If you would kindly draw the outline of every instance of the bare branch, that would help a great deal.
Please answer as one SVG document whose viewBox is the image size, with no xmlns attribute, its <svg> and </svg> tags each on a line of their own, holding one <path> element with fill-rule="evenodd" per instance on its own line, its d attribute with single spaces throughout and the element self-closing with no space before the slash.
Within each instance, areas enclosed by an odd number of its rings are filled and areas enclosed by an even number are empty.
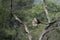
<svg viewBox="0 0 60 40">
<path fill-rule="evenodd" d="M 57 22 L 57 20 L 54 21 L 50 23 L 46 26 L 45 30 L 49 29 L 51 26 Z"/>
<path fill-rule="evenodd" d="M 27 32 L 29 40 L 33 40 L 31 38 L 31 36 L 26 24 L 21 21 L 16 15 L 11 12 L 13 12 L 12 7 L 12 0 L 11 1 L 11 11 L 10 9 L 11 15 L 13 15 L 14 18 L 18 21 L 24 25 L 25 29 L 26 33 Z M 18 31 L 16 28 L 16 34 L 13 40 L 16 40 L 17 39 Z M 12 18 L 12 17 L 11 16 L 11 18 Z"/>
<path fill-rule="evenodd" d="M 46 1 L 47 0 L 43 0 L 44 11 L 45 11 L 47 19 L 48 19 L 48 24 L 49 22 L 50 24 L 50 19 L 47 8 Z M 51 30 L 44 30 L 41 35 L 39 39 L 39 40 L 43 40 L 43 39 L 45 35 L 46 34 Z M 50 26 L 49 23 L 46 28 L 44 29 L 48 29 Z"/>
<path fill-rule="evenodd" d="M 45 11 L 48 21 L 48 23 L 50 23 L 50 19 L 47 8 L 46 1 L 47 0 L 43 0 L 44 11 Z"/>
<path fill-rule="evenodd" d="M 29 40 L 32 40 L 32 37 L 26 25 L 27 24 L 24 24 L 25 28 L 25 30 L 27 33 Z"/>
<path fill-rule="evenodd" d="M 43 40 L 44 36 L 49 32 L 55 29 L 51 29 L 49 30 L 44 30 L 41 35 L 39 39 L 39 40 Z"/>
<path fill-rule="evenodd" d="M 23 23 L 14 13 L 13 15 L 15 18 L 17 20 L 21 23 Z"/>
<path fill-rule="evenodd" d="M 53 24 L 57 22 L 57 20 L 54 21 L 48 24 L 42 33 L 39 39 L 39 40 L 43 40 L 44 36 L 49 32 L 55 29 L 51 28 L 53 29 L 49 29 L 49 27 L 53 25 Z"/>
<path fill-rule="evenodd" d="M 24 25 L 25 29 L 25 30 L 27 33 L 29 40 L 32 40 L 32 37 L 28 29 L 26 24 L 19 19 L 16 15 L 13 15 L 15 18 L 17 20 Z"/>
</svg>

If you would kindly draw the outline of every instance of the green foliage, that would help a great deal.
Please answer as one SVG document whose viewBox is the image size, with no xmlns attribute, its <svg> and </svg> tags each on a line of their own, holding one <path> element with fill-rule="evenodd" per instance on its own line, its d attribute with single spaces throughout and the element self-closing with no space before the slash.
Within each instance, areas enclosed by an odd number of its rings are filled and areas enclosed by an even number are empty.
<svg viewBox="0 0 60 40">
<path fill-rule="evenodd" d="M 47 18 L 46 18 L 46 15 L 43 7 L 43 4 L 42 3 L 33 6 L 33 2 L 34 2 L 34 0 L 13 0 L 13 13 L 16 14 L 23 22 L 27 22 L 28 24 L 27 25 L 30 31 L 33 38 L 32 38 L 33 40 L 38 40 L 39 37 L 42 31 L 45 27 L 47 23 Z M 12 19 L 10 19 L 10 5 L 11 5 L 11 0 L 0 0 L 0 40 L 13 40 L 16 32 L 15 28 L 14 28 L 14 25 L 12 24 L 11 25 L 9 24 L 10 21 L 15 21 L 15 18 L 13 16 Z M 48 9 L 49 15 L 51 19 L 51 21 L 54 21 L 57 17 L 60 17 L 60 5 L 58 5 L 54 1 L 47 1 L 46 5 L 47 4 L 47 9 Z M 28 40 L 28 38 L 27 36 L 24 29 L 24 26 L 23 25 L 20 25 L 19 26 L 17 25 L 17 29 L 18 29 L 18 37 L 17 40 Z M 50 34 L 48 34 L 51 38 L 49 40 L 53 40 L 54 39 L 54 40 L 60 40 L 59 37 L 60 37 L 59 33 L 60 33 L 60 30 L 53 31 Z M 38 24 L 38 26 L 37 27 L 34 27 L 32 26 L 32 23 L 31 24 L 32 20 L 34 17 L 39 18 L 42 22 L 41 24 Z M 57 35 L 57 38 L 56 38 L 56 35 Z M 57 34 L 55 35 L 55 33 Z M 54 36 L 55 35 L 55 37 Z M 54 24 L 55 25 L 55 24 Z M 9 25 L 10 25 L 10 26 Z M 11 25 L 12 25 L 12 26 Z M 16 26 L 16 25 L 15 25 Z M 11 27 L 10 26 L 11 26 Z M 13 29 L 12 29 L 13 28 Z M 52 34 L 53 33 L 53 34 Z M 50 35 L 51 34 L 51 35 Z M 54 34 L 54 35 L 53 34 Z M 53 36 L 52 36 L 53 35 Z M 55 39 L 54 38 L 55 38 Z"/>
</svg>

